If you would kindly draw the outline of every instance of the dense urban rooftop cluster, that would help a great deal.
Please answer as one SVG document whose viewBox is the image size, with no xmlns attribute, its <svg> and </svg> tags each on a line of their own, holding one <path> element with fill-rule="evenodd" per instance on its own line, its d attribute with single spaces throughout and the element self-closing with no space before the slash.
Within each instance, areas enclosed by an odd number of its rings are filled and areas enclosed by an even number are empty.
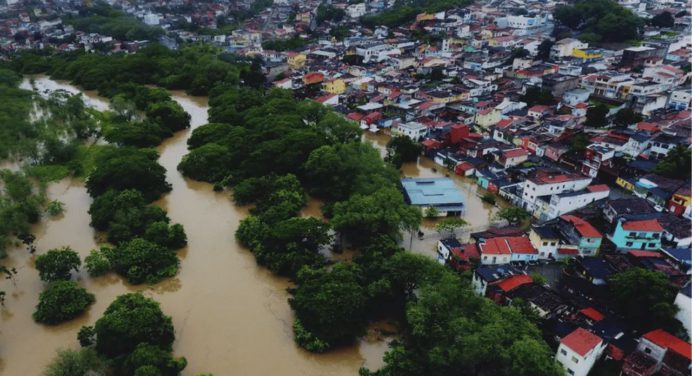
<svg viewBox="0 0 692 376">
<path fill-rule="evenodd" d="M 292 90 L 296 96 L 329 105 L 368 132 L 407 137 L 420 145 L 423 155 L 451 173 L 472 179 L 492 198 L 525 211 L 507 226 L 440 240 L 437 246 L 439 261 L 462 273 L 471 271 L 474 291 L 500 304 L 524 305 L 537 316 L 545 338 L 556 350 L 556 358 L 571 375 L 586 375 L 592 368 L 614 366 L 627 375 L 684 375 L 690 373 L 692 324 L 690 282 L 692 271 L 692 188 L 690 184 L 692 125 L 690 70 L 692 59 L 691 17 L 687 1 L 622 0 L 609 4 L 633 19 L 634 37 L 624 40 L 604 35 L 606 26 L 570 25 L 564 17 L 569 2 L 526 0 L 478 1 L 464 7 L 427 9 L 412 2 L 415 15 L 403 17 L 399 1 L 309 1 L 275 0 L 270 8 L 260 1 L 181 2 L 108 1 L 122 21 L 147 24 L 140 35 L 114 35 L 117 28 L 93 30 L 80 20 L 99 14 L 75 1 L 57 1 L 55 6 L 37 6 L 29 11 L 18 1 L 8 1 L 0 9 L 0 48 L 4 54 L 23 49 L 51 46 L 60 50 L 134 51 L 140 46 L 157 40 L 172 49 L 185 42 L 205 42 L 258 61 L 271 86 Z M 428 196 L 452 197 L 449 211 L 435 209 L 435 215 L 463 215 L 463 200 L 442 181 L 419 182 L 403 180 L 408 202 L 425 210 L 436 204 Z M 653 293 L 652 282 L 660 283 L 666 294 Z M 578 17 L 579 8 L 573 8 L 569 17 Z"/>
</svg>

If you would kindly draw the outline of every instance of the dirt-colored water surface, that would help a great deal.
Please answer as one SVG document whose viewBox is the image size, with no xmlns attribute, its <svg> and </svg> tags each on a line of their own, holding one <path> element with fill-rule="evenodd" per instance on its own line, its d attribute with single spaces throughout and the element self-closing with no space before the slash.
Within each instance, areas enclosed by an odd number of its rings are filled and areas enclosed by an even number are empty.
<svg viewBox="0 0 692 376">
<path fill-rule="evenodd" d="M 252 255 L 235 242 L 234 233 L 240 220 L 247 215 L 247 209 L 234 206 L 227 192 L 214 192 L 209 184 L 196 182 L 183 178 L 175 168 L 187 150 L 186 142 L 192 131 L 187 130 L 178 133 L 159 147 L 160 163 L 167 169 L 167 178 L 174 190 L 156 203 L 166 208 L 172 221 L 184 225 L 188 238 L 188 247 L 180 251 L 181 267 L 177 276 L 153 286 L 130 286 L 115 275 L 91 279 L 84 271 L 78 276 L 81 284 L 96 295 L 96 302 L 87 313 L 72 321 L 53 327 L 35 324 L 31 316 L 43 286 L 33 265 L 35 257 L 22 248 L 11 250 L 8 257 L 0 262 L 19 271 L 15 283 L 1 279 L 2 289 L 8 292 L 5 307 L 0 309 L 0 375 L 39 375 L 54 356 L 57 349 L 78 348 L 77 332 L 82 325 L 92 325 L 117 296 L 132 291 L 140 291 L 159 302 L 164 312 L 172 317 L 176 332 L 174 352 L 187 358 L 188 364 L 184 374 L 192 376 L 206 371 L 217 375 L 356 375 L 359 367 L 378 368 L 381 364 L 387 342 L 377 335 L 367 335 L 358 345 L 319 355 L 311 354 L 297 347 L 292 340 L 292 314 L 287 302 L 289 282 L 257 266 Z M 64 203 L 65 213 L 55 218 L 45 218 L 33 228 L 38 255 L 54 247 L 70 246 L 84 258 L 92 248 L 97 248 L 97 236 L 89 225 L 88 208 L 91 202 L 83 183 L 75 179 L 65 179 L 48 187 L 48 197 Z M 207 98 L 188 96 L 182 92 L 172 92 L 173 97 L 192 117 L 192 128 L 207 123 Z M 39 92 L 61 89 L 76 93 L 79 89 L 64 82 L 59 82 L 38 75 L 32 82 Z M 100 110 L 107 108 L 108 102 L 92 93 L 82 92 L 88 105 Z M 305 211 L 305 215 L 319 215 L 319 202 L 313 202 Z M 33 85 L 26 79 L 21 87 L 30 89 Z"/>
</svg>

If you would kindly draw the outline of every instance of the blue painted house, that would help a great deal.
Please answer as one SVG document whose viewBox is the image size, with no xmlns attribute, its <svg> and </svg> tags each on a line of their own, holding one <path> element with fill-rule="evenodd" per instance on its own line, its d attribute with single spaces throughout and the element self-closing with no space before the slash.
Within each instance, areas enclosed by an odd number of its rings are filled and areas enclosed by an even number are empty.
<svg viewBox="0 0 692 376">
<path fill-rule="evenodd" d="M 664 229 L 656 219 L 650 219 L 630 220 L 622 218 L 618 220 L 615 230 L 609 239 L 616 245 L 618 250 L 656 250 L 661 248 L 661 240 L 663 236 Z"/>
</svg>

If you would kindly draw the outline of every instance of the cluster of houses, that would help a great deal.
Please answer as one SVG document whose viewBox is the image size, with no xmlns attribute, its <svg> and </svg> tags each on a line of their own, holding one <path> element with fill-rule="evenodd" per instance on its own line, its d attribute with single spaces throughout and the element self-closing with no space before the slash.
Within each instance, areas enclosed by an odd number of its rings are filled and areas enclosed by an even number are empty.
<svg viewBox="0 0 692 376">
<path fill-rule="evenodd" d="M 531 214 L 531 226 L 490 228 L 463 239 L 453 237 L 441 239 L 436 246 L 439 261 L 457 270 L 471 272 L 474 291 L 500 304 L 527 303 L 543 320 L 542 330 L 556 350 L 556 358 L 570 375 L 585 375 L 604 359 L 615 360 L 625 375 L 687 375 L 691 369 L 692 349 L 686 340 L 660 329 L 645 333 L 633 332 L 602 299 L 611 277 L 633 267 L 662 272 L 679 291 L 674 303 L 679 307 L 678 319 L 692 337 L 689 278 L 692 273 L 692 189 L 687 171 L 672 175 L 656 168 L 672 150 L 689 152 L 692 135 L 692 93 L 689 88 L 692 53 L 689 18 L 680 2 L 619 1 L 644 18 L 666 11 L 675 15 L 675 27 L 665 29 L 648 27 L 639 46 L 590 45 L 573 37 L 553 38 L 552 2 L 520 1 L 484 2 L 435 14 L 421 14 L 404 27 L 367 29 L 353 22 L 371 2 L 354 5 L 332 0 L 332 5 L 346 10 L 349 36 L 341 40 L 325 37 L 292 52 L 260 51 L 273 85 L 330 106 L 361 126 L 364 131 L 407 137 L 422 145 L 424 156 L 453 173 L 474 180 L 480 188 Z M 407 202 L 425 209 L 433 207 L 438 215 L 466 215 L 463 198 L 455 193 L 450 179 L 405 179 L 401 181 Z M 605 108 L 604 124 L 595 127 L 588 122 L 595 107 Z M 547 284 L 534 277 L 546 267 L 558 272 Z M 316 25 L 319 35 L 327 35 L 330 24 Z"/>
</svg>

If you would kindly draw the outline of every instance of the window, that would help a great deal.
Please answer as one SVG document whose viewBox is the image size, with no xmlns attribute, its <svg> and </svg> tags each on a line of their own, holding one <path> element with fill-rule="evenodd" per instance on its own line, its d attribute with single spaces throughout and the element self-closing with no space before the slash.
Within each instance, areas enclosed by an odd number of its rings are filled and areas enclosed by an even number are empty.
<svg viewBox="0 0 692 376">
<path fill-rule="evenodd" d="M 568 374 L 570 375 L 574 375 L 574 371 L 572 371 L 572 370 L 568 368 L 567 371 Z"/>
<path fill-rule="evenodd" d="M 627 242 L 624 244 L 628 247 L 631 247 L 633 244 L 633 242 Z"/>
<path fill-rule="evenodd" d="M 653 235 L 652 233 L 652 238 L 654 239 L 658 239 L 660 235 L 661 234 L 655 233 Z"/>
<path fill-rule="evenodd" d="M 644 349 L 645 353 L 650 354 L 652 350 L 649 348 L 647 347 Z"/>
<path fill-rule="evenodd" d="M 560 350 L 560 351 L 562 355 L 567 355 L 567 352 L 563 349 Z"/>
<path fill-rule="evenodd" d="M 656 247 L 656 243 L 649 243 L 649 247 L 652 248 Z"/>
<path fill-rule="evenodd" d="M 546 241 L 542 242 L 543 247 L 544 246 L 546 246 L 550 243 Z"/>
<path fill-rule="evenodd" d="M 632 237 L 636 237 L 636 232 L 629 232 L 629 235 L 627 236 Z"/>
<path fill-rule="evenodd" d="M 579 359 L 573 356 L 572 356 L 571 360 L 576 364 L 579 362 Z"/>
</svg>

